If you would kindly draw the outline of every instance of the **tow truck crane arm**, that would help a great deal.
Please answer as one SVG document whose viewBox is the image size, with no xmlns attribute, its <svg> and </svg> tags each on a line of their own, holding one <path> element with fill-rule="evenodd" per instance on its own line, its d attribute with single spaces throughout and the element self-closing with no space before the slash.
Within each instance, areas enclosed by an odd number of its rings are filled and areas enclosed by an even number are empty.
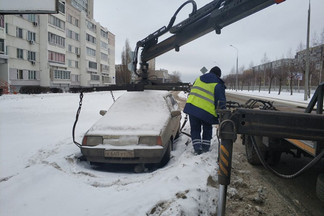
<svg viewBox="0 0 324 216">
<path fill-rule="evenodd" d="M 180 47 L 210 32 L 214 31 L 218 34 L 220 34 L 222 28 L 246 17 L 272 5 L 281 3 L 286 0 L 215 0 L 207 4 L 198 10 L 196 8 L 196 3 L 191 0 L 186 2 L 179 8 L 171 19 L 167 27 L 165 26 L 161 28 L 142 40 L 138 41 L 135 49 L 135 53 L 133 61 L 134 71 L 138 76 L 142 77 L 144 84 L 147 80 L 148 61 L 165 53 L 173 49 L 179 52 Z M 186 20 L 183 21 L 178 24 L 173 26 L 178 13 L 185 5 L 191 3 L 193 4 L 193 11 Z M 141 58 L 141 74 L 137 74 L 136 70 L 138 58 L 138 51 L 140 47 L 142 47 Z M 159 37 L 169 32 L 173 35 L 161 42 L 158 42 Z"/>
</svg>

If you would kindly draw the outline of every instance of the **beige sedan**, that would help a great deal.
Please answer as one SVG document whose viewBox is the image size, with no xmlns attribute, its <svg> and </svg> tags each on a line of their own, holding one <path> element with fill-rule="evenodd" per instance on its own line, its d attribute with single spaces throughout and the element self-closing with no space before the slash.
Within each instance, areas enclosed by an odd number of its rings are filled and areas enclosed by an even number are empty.
<svg viewBox="0 0 324 216">
<path fill-rule="evenodd" d="M 82 144 L 81 151 L 88 161 L 96 163 L 141 164 L 165 164 L 169 161 L 171 152 L 173 148 L 173 142 L 179 134 L 181 114 L 177 103 L 171 94 L 166 91 L 143 91 L 139 92 L 127 92 L 118 98 L 101 119 L 97 122 L 88 130 L 84 136 Z"/>
</svg>

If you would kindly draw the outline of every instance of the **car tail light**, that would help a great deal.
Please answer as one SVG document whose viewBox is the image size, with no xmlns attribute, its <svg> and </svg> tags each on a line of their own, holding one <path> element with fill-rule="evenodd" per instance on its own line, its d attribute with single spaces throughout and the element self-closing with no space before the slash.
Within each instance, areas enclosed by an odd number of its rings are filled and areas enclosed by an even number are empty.
<svg viewBox="0 0 324 216">
<path fill-rule="evenodd" d="M 100 136 L 84 136 L 82 143 L 83 146 L 95 146 L 99 144 L 102 144 L 103 142 L 103 138 Z"/>
<path fill-rule="evenodd" d="M 144 137 L 140 137 L 139 142 L 139 144 L 143 144 L 152 146 L 155 145 L 161 145 L 161 146 L 163 145 L 161 136 L 142 136 Z"/>
</svg>

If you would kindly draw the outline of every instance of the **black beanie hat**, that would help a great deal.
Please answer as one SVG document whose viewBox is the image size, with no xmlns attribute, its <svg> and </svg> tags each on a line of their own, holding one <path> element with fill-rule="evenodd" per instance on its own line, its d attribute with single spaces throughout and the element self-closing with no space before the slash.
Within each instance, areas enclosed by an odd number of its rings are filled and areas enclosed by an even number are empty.
<svg viewBox="0 0 324 216">
<path fill-rule="evenodd" d="M 210 71 L 210 72 L 215 74 L 219 77 L 221 77 L 221 69 L 218 67 L 217 66 L 213 67 Z"/>
</svg>

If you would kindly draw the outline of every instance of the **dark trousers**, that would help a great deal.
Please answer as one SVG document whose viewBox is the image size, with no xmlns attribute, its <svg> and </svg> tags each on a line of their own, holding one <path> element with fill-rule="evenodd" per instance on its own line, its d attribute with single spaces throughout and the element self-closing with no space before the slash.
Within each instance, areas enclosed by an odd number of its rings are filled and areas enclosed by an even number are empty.
<svg viewBox="0 0 324 216">
<path fill-rule="evenodd" d="M 189 115 L 189 119 L 191 128 L 191 137 L 193 145 L 195 151 L 205 151 L 203 152 L 209 151 L 211 138 L 212 138 L 212 125 L 195 117 L 191 115 Z M 201 135 L 201 130 L 203 130 L 202 133 L 202 138 Z"/>
</svg>

